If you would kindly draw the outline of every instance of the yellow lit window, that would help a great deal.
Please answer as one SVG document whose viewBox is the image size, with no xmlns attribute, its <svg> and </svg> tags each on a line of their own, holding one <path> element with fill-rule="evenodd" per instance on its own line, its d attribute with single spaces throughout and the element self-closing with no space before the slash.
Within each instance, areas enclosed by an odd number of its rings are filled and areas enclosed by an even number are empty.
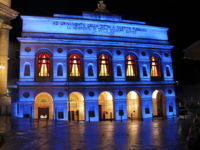
<svg viewBox="0 0 200 150">
<path fill-rule="evenodd" d="M 109 57 L 107 55 L 103 54 L 99 56 L 99 76 L 105 76 L 103 77 L 110 76 L 110 72 Z"/>
<path fill-rule="evenodd" d="M 151 59 L 151 76 L 154 77 L 159 77 L 160 75 L 159 61 L 160 60 L 156 57 L 152 56 Z"/>
<path fill-rule="evenodd" d="M 129 77 L 135 77 L 137 73 L 135 72 L 137 71 L 136 68 L 136 60 L 134 56 L 129 55 L 127 56 L 126 57 L 126 76 Z"/>
<path fill-rule="evenodd" d="M 69 75 L 72 77 L 77 77 L 81 76 L 81 65 L 80 56 L 77 54 L 71 54 L 69 58 L 70 58 L 69 63 L 69 73 L 70 71 Z"/>
<path fill-rule="evenodd" d="M 50 75 L 51 70 L 50 65 L 50 55 L 47 53 L 40 53 L 38 56 L 38 76 L 43 77 L 49 77 Z"/>
</svg>

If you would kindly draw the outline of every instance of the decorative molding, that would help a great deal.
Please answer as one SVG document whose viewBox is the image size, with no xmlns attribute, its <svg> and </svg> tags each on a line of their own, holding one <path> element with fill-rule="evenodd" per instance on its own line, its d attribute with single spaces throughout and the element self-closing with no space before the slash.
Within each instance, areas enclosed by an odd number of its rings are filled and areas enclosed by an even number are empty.
<svg viewBox="0 0 200 150">
<path fill-rule="evenodd" d="M 16 11 L 1 3 L 0 4 L 0 17 L 3 16 L 1 17 L 6 17 L 10 20 L 14 19 L 18 16 L 19 12 Z"/>
</svg>

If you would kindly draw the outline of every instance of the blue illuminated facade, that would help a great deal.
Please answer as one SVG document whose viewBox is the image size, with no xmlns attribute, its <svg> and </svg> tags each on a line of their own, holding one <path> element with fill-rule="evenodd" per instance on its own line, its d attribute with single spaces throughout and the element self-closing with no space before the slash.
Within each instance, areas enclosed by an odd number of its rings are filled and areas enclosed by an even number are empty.
<svg viewBox="0 0 200 150">
<path fill-rule="evenodd" d="M 17 117 L 28 117 L 36 118 L 47 115 L 49 119 L 70 120 L 82 120 L 89 121 L 109 120 L 109 117 L 115 120 L 126 119 L 135 119 L 157 117 L 161 116 L 168 117 L 176 114 L 175 94 L 171 53 L 173 46 L 169 44 L 167 32 L 169 28 L 151 26 L 146 24 L 145 22 L 124 20 L 119 16 L 107 14 L 83 12 L 82 16 L 56 14 L 52 17 L 22 16 L 23 24 L 23 29 L 22 36 L 18 38 L 21 46 L 20 51 L 20 76 L 18 84 L 18 96 L 13 101 L 13 115 Z M 76 103 L 70 103 L 71 99 L 69 98 L 72 93 L 73 99 L 77 99 Z M 133 96 L 128 96 L 131 91 L 137 94 L 137 98 Z M 44 94 L 43 98 L 38 98 L 41 93 Z M 45 94 L 50 97 L 45 100 Z M 110 93 L 105 94 L 101 97 L 101 93 Z M 128 98 L 133 100 L 128 103 Z M 133 116 L 137 113 L 137 117 Z"/>
</svg>

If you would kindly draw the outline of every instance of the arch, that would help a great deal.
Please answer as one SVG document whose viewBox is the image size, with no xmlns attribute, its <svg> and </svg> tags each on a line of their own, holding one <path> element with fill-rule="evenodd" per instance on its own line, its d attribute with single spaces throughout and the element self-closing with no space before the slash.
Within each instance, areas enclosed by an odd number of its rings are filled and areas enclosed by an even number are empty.
<svg viewBox="0 0 200 150">
<path fill-rule="evenodd" d="M 113 55 L 112 52 L 106 49 L 103 49 L 99 51 L 98 56 L 102 55 L 100 54 L 105 54 L 111 56 Z"/>
<path fill-rule="evenodd" d="M 138 56 L 137 52 L 133 51 L 129 51 L 126 53 L 126 57 L 127 55 L 131 55 L 134 56 L 138 61 Z"/>
<path fill-rule="evenodd" d="M 24 68 L 24 76 L 30 76 L 30 63 L 25 63 Z"/>
<path fill-rule="evenodd" d="M 35 97 L 34 106 L 34 117 L 35 119 L 42 118 L 47 118 L 51 120 L 53 119 L 53 100 L 52 96 L 49 93 L 43 92 L 36 95 L 38 96 Z"/>
<path fill-rule="evenodd" d="M 111 93 L 107 91 L 103 91 L 105 92 L 101 92 L 98 98 L 99 112 L 99 120 L 111 120 L 111 119 L 113 120 L 115 115 L 114 112 L 114 99 Z"/>
<path fill-rule="evenodd" d="M 68 57 L 72 54 L 79 54 L 81 57 L 82 59 L 84 55 L 83 52 L 79 49 L 72 49 L 68 51 Z"/>
<path fill-rule="evenodd" d="M 166 107 L 165 96 L 163 92 L 159 90 L 155 90 L 152 94 L 152 98 L 153 110 L 153 116 L 163 117 L 166 116 Z"/>
<path fill-rule="evenodd" d="M 141 99 L 138 93 L 134 91 L 130 91 L 127 95 L 127 114 L 129 119 L 141 119 L 142 117 L 142 110 L 141 103 Z"/>
<path fill-rule="evenodd" d="M 85 109 L 84 98 L 82 94 L 78 92 L 73 92 L 69 94 L 68 101 L 68 120 L 72 121 L 79 120 L 85 120 Z"/>
</svg>

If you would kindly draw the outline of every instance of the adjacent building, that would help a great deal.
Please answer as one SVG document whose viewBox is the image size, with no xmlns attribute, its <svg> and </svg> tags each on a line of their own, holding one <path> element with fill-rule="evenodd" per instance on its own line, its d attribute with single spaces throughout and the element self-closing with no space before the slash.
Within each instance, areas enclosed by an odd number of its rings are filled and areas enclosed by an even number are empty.
<svg viewBox="0 0 200 150">
<path fill-rule="evenodd" d="M 10 97 L 7 96 L 7 81 L 8 63 L 8 59 L 9 39 L 9 32 L 12 28 L 10 25 L 10 20 L 11 20 L 17 17 L 18 14 L 19 13 L 10 8 L 10 5 L 11 1 L 9 0 L 0 0 L 0 115 L 10 114 L 10 108 L 11 102 Z"/>
<path fill-rule="evenodd" d="M 88 121 L 131 119 L 136 119 L 156 117 L 168 117 L 176 115 L 176 109 L 174 83 L 171 53 L 173 46 L 169 44 L 168 37 L 168 28 L 148 25 L 145 22 L 125 20 L 119 16 L 111 14 L 107 11 L 103 3 L 99 3 L 98 8 L 95 12 L 85 12 L 80 16 L 59 14 L 55 14 L 51 17 L 33 16 L 21 16 L 23 23 L 23 31 L 22 36 L 18 38 L 20 45 L 20 77 L 17 83 L 18 89 L 18 96 L 13 97 L 13 115 L 19 117 L 43 118 L 65 120 L 84 120 Z"/>
</svg>

